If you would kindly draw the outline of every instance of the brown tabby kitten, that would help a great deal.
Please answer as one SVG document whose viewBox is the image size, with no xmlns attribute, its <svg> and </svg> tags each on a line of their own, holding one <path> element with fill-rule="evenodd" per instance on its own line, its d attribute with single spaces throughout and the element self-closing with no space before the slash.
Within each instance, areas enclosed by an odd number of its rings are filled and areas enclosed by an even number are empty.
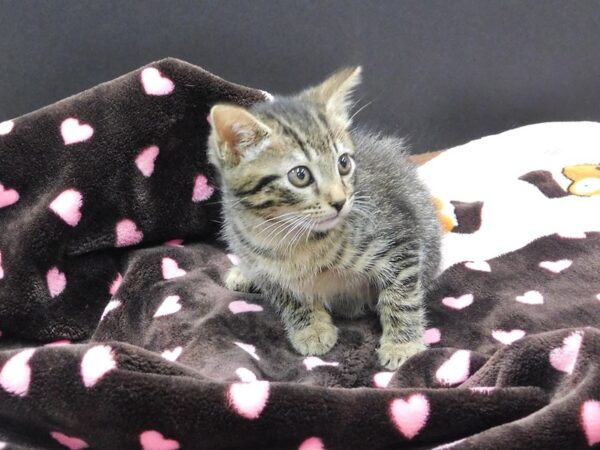
<svg viewBox="0 0 600 450">
<path fill-rule="evenodd" d="M 394 370 L 407 359 L 425 348 L 422 338 L 425 323 L 424 292 L 436 275 L 439 263 L 440 228 L 430 196 L 404 153 L 401 140 L 350 129 L 349 94 L 359 82 L 361 71 L 359 67 L 339 71 L 321 84 L 292 97 L 275 97 L 273 101 L 257 104 L 249 108 L 223 104 L 214 106 L 209 114 L 212 130 L 208 143 L 210 160 L 219 170 L 223 195 L 224 236 L 233 252 L 240 256 L 241 264 L 231 269 L 225 282 L 228 288 L 244 291 L 256 287 L 275 305 L 283 321 L 292 346 L 303 355 L 322 355 L 336 344 L 337 329 L 332 322 L 330 312 L 347 317 L 358 317 L 366 306 L 375 306 L 379 313 L 383 331 L 378 352 L 381 365 Z"/>
</svg>

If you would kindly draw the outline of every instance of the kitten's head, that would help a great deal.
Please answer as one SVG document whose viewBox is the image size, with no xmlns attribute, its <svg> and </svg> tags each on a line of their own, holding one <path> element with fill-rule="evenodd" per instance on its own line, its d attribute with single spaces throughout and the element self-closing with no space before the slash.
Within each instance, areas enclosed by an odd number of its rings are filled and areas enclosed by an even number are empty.
<svg viewBox="0 0 600 450">
<path fill-rule="evenodd" d="M 216 105 L 211 109 L 209 119 L 212 128 L 208 144 L 210 160 L 220 172 L 225 201 L 262 219 L 288 222 L 306 230 L 322 232 L 332 229 L 346 216 L 352 207 L 354 190 L 355 164 L 353 157 L 353 146 L 348 130 L 350 123 L 350 93 L 360 81 L 361 67 L 340 70 L 319 85 L 308 89 L 293 97 L 277 97 L 271 102 L 260 103 L 248 108 L 223 104 Z"/>
</svg>

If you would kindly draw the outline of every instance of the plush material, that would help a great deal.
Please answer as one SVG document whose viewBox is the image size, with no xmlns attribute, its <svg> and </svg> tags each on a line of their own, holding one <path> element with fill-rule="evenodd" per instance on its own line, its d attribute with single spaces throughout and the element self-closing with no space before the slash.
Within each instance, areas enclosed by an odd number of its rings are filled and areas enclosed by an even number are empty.
<svg viewBox="0 0 600 450">
<path fill-rule="evenodd" d="M 598 164 L 599 124 L 550 124 L 516 130 L 448 151 L 420 169 L 438 199 L 449 232 L 444 239 L 445 270 L 428 298 L 430 324 L 424 338 L 432 348 L 412 358 L 396 373 L 382 371 L 375 354 L 380 328 L 374 315 L 355 321 L 337 320 L 340 341 L 328 355 L 304 358 L 293 351 L 270 304 L 259 295 L 230 292 L 222 286 L 225 272 L 239 260 L 218 242 L 219 194 L 205 154 L 206 115 L 211 104 L 220 100 L 243 104 L 268 100 L 264 92 L 233 85 L 189 64 L 169 58 L 28 115 L 0 124 L 0 437 L 4 448 L 134 449 L 155 450 L 260 448 L 277 449 L 512 448 L 587 448 L 600 443 L 600 247 L 599 201 L 591 181 L 596 172 L 568 167 Z"/>
</svg>

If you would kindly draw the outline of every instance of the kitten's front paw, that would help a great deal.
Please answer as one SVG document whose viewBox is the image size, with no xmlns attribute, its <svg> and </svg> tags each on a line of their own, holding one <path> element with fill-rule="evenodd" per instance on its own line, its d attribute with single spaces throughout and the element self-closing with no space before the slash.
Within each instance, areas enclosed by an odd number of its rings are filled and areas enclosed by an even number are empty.
<svg viewBox="0 0 600 450">
<path fill-rule="evenodd" d="M 241 271 L 238 266 L 232 266 L 229 270 L 226 276 L 225 281 L 225 285 L 228 289 L 241 292 L 250 293 L 252 290 L 252 283 Z"/>
<path fill-rule="evenodd" d="M 289 330 L 288 335 L 292 345 L 301 355 L 322 355 L 326 353 L 335 345 L 337 338 L 338 330 L 331 322 L 323 321 L 317 321 L 306 327 L 299 330 Z"/>
<path fill-rule="evenodd" d="M 383 366 L 390 370 L 396 370 L 408 359 L 412 356 L 426 349 L 426 346 L 421 342 L 415 342 L 399 343 L 394 341 L 382 339 L 381 344 L 378 350 L 379 359 L 382 366 Z"/>
</svg>

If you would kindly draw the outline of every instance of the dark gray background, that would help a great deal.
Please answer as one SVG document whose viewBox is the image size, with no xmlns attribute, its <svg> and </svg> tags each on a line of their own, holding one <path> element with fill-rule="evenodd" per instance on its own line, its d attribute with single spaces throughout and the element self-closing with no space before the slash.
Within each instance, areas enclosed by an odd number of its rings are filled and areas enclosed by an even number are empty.
<svg viewBox="0 0 600 450">
<path fill-rule="evenodd" d="M 365 82 L 359 92 L 360 106 L 372 101 L 359 115 L 357 121 L 409 138 L 414 153 L 449 147 L 488 134 L 528 123 L 555 120 L 600 120 L 600 1 L 541 0 L 511 1 L 466 0 L 343 1 L 253 0 L 226 1 L 152 0 L 0 0 L 0 121 L 17 116 L 164 57 L 173 56 L 201 66 L 229 80 L 277 93 L 289 93 L 316 82 L 341 65 L 361 63 L 365 70 Z"/>
</svg>

